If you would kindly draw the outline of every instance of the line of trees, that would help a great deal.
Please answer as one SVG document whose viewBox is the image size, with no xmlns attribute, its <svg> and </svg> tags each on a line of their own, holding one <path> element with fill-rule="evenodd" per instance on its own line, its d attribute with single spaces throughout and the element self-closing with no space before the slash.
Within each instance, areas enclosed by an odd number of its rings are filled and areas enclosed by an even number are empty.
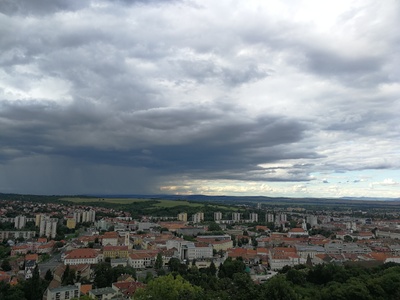
<svg viewBox="0 0 400 300">
<path fill-rule="evenodd" d="M 246 271 L 246 267 L 243 261 L 228 259 L 217 269 L 215 265 L 204 269 L 198 269 L 194 266 L 189 266 L 174 260 L 170 266 L 170 274 L 153 279 L 144 289 L 139 290 L 134 299 L 178 299 L 193 300 L 200 299 L 245 300 L 271 299 L 282 300 L 355 300 L 391 300 L 400 299 L 400 266 L 392 263 L 372 268 L 366 268 L 358 266 L 341 266 L 330 264 L 310 267 L 303 265 L 294 268 L 286 267 L 277 275 L 262 284 L 255 284 Z"/>
</svg>

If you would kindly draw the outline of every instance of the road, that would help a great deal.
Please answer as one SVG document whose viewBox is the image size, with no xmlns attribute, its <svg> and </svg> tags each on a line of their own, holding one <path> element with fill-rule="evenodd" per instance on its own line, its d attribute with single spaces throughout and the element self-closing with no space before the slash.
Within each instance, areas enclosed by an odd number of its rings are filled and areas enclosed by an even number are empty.
<svg viewBox="0 0 400 300">
<path fill-rule="evenodd" d="M 39 263 L 39 269 L 41 277 L 44 277 L 48 269 L 49 269 L 52 271 L 59 265 L 63 263 L 61 262 L 60 261 L 61 257 L 61 253 L 57 253 L 57 254 L 52 255 L 52 257 L 47 261 L 43 263 Z"/>
</svg>

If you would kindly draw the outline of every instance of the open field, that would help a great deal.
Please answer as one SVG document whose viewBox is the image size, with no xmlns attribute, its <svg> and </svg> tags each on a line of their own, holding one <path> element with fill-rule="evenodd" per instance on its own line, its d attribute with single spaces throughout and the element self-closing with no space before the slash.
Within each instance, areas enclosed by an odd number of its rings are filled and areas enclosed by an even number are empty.
<svg viewBox="0 0 400 300">
<path fill-rule="evenodd" d="M 177 206 L 181 206 L 198 207 L 203 207 L 204 205 L 205 204 L 197 203 L 192 203 L 187 201 L 183 201 L 179 200 L 180 201 L 170 200 L 156 200 L 156 201 L 160 202 L 154 205 L 156 207 L 163 207 L 168 208 Z"/>
<path fill-rule="evenodd" d="M 66 197 L 64 198 L 60 198 L 60 200 L 67 201 L 79 204 L 92 203 L 99 203 L 122 204 L 129 204 L 141 202 L 146 202 L 155 201 L 159 203 L 153 204 L 148 207 L 169 208 L 178 206 L 201 207 L 205 205 L 198 203 L 193 203 L 186 201 L 154 199 L 148 199 L 126 198 L 84 198 Z"/>
<path fill-rule="evenodd" d="M 129 204 L 137 202 L 141 202 L 152 201 L 149 199 L 141 199 L 121 198 L 86 198 L 70 197 L 66 197 L 64 198 L 60 198 L 59 200 L 71 202 L 79 204 L 99 202 L 98 203 L 124 204 Z"/>
</svg>

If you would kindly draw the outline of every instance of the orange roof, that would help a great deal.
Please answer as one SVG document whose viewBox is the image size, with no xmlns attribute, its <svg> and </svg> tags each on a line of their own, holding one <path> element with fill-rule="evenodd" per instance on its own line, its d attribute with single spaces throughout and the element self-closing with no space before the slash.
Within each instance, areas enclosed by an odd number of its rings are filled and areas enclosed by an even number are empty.
<svg viewBox="0 0 400 300">
<path fill-rule="evenodd" d="M 269 228 L 266 226 L 257 225 L 256 228 L 256 230 L 259 230 L 260 229 L 265 231 L 269 231 Z"/>
<path fill-rule="evenodd" d="M 119 236 L 118 232 L 112 231 L 110 232 L 105 232 L 103 236 L 103 238 L 118 238 Z"/>
<path fill-rule="evenodd" d="M 5 272 L 4 271 L 0 271 L 0 281 L 9 282 L 10 280 L 10 275 L 9 275 Z"/>
<path fill-rule="evenodd" d="M 38 259 L 38 254 L 28 254 L 25 256 L 25 260 L 32 260 L 37 261 Z"/>
<path fill-rule="evenodd" d="M 366 256 L 378 261 L 385 261 L 388 257 L 389 256 L 385 253 L 377 252 L 372 252 L 366 255 Z"/>
<path fill-rule="evenodd" d="M 85 295 L 91 290 L 92 290 L 92 285 L 90 284 L 82 284 L 80 290 L 81 293 Z"/>
<path fill-rule="evenodd" d="M 297 253 L 296 248 L 282 247 L 276 247 L 272 249 L 275 253 L 280 252 L 292 253 L 296 253 L 296 251 Z"/>
<path fill-rule="evenodd" d="M 129 254 L 129 257 L 132 259 L 138 259 L 151 258 L 156 256 L 157 254 L 157 252 L 151 251 L 153 252 L 148 251 L 150 252 L 136 252 Z"/>
<path fill-rule="evenodd" d="M 294 232 L 303 233 L 306 231 L 302 228 L 293 228 L 288 232 Z"/>
<path fill-rule="evenodd" d="M 93 258 L 97 257 L 97 251 L 93 249 L 89 248 L 84 248 L 80 249 L 77 249 L 73 250 L 67 255 L 66 259 L 71 259 L 88 258 Z"/>
<path fill-rule="evenodd" d="M 128 246 L 115 246 L 107 245 L 109 246 L 104 246 L 103 250 L 106 251 L 128 251 Z"/>
</svg>

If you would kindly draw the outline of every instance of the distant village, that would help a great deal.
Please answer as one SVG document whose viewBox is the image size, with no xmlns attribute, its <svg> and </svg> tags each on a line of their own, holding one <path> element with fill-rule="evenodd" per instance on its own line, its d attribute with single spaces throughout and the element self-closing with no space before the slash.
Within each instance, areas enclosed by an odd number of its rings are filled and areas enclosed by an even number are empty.
<svg viewBox="0 0 400 300">
<path fill-rule="evenodd" d="M 33 276 L 34 269 L 39 268 L 41 277 L 51 271 L 52 279 L 42 299 L 69 299 L 83 295 L 96 299 L 131 299 L 137 289 L 144 286 L 143 278 L 150 273 L 156 277 L 155 266 L 161 262 L 161 267 L 167 269 L 172 259 L 201 268 L 208 268 L 212 263 L 217 267 L 227 259 L 241 259 L 245 262 L 252 280 L 261 283 L 266 281 L 283 268 L 302 264 L 311 265 L 330 263 L 382 264 L 388 262 L 400 263 L 400 221 L 389 213 L 372 215 L 366 212 L 336 211 L 323 210 L 311 212 L 300 207 L 287 208 L 272 207 L 259 203 L 253 207 L 249 206 L 245 218 L 243 213 L 220 211 L 213 212 L 213 221 L 205 221 L 204 213 L 200 211 L 190 215 L 183 211 L 177 215 L 161 217 L 143 216 L 139 219 L 132 219 L 129 213 L 102 207 L 80 205 L 0 200 L 0 234 L 2 255 L 1 262 L 0 281 L 14 285 Z M 136 270 L 136 279 L 124 273 L 107 287 L 97 288 L 92 284 L 95 265 L 106 261 L 113 267 L 130 267 Z M 79 277 L 73 284 L 63 284 L 63 277 L 67 268 L 75 270 Z"/>
</svg>

